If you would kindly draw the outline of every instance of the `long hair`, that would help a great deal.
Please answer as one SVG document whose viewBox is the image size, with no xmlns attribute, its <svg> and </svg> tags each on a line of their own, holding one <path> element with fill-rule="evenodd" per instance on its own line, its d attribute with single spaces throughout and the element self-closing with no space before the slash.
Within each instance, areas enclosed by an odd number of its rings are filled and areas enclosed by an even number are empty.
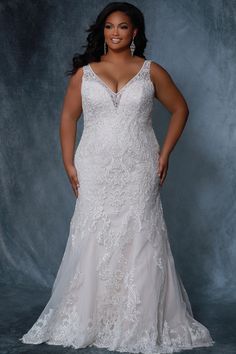
<svg viewBox="0 0 236 354">
<path fill-rule="evenodd" d="M 144 17 L 141 11 L 135 6 L 127 2 L 111 2 L 100 12 L 96 19 L 95 23 L 91 24 L 89 28 L 85 31 L 89 33 L 87 39 L 87 45 L 81 46 L 86 48 L 83 54 L 75 53 L 72 60 L 72 70 L 67 71 L 65 74 L 67 75 L 71 75 L 75 74 L 78 69 L 83 66 L 91 62 L 99 62 L 101 57 L 104 53 L 104 28 L 107 16 L 116 11 L 121 11 L 125 13 L 130 19 L 134 27 L 138 29 L 137 34 L 134 39 L 135 47 L 134 55 L 141 57 L 145 59 L 144 52 L 146 45 L 148 41 L 145 35 L 145 28 Z"/>
</svg>

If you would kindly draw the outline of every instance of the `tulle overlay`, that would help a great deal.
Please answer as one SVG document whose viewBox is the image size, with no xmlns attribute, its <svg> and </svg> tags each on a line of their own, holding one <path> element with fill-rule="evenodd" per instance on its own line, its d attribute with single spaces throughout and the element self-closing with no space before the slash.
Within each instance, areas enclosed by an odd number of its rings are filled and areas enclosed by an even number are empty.
<svg viewBox="0 0 236 354">
<path fill-rule="evenodd" d="M 29 330 L 20 340 L 24 343 L 33 344 L 43 343 L 81 348 L 93 346 L 124 352 L 152 354 L 177 352 L 203 346 L 211 346 L 215 343 L 206 327 L 194 318 L 188 296 L 175 266 L 170 246 L 161 203 L 158 170 L 158 161 L 160 148 L 151 123 L 151 114 L 154 96 L 154 87 L 150 78 L 150 60 L 145 60 L 139 72 L 116 94 L 99 77 L 89 65 L 83 66 L 82 98 L 84 121 L 84 130 L 75 154 L 75 163 L 80 183 L 79 194 L 71 220 L 68 241 L 52 290 L 51 297 L 37 320 Z"/>
</svg>

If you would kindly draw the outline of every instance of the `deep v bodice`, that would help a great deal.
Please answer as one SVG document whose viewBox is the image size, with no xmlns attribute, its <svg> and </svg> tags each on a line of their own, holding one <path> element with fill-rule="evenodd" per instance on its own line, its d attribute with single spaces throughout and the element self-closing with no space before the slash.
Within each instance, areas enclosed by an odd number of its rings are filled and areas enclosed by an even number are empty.
<svg viewBox="0 0 236 354">
<path fill-rule="evenodd" d="M 102 156 L 105 162 L 105 154 L 108 159 L 113 156 L 115 160 L 119 156 L 128 156 L 127 149 L 132 156 L 138 154 L 136 161 L 142 162 L 146 160 L 151 150 L 154 157 L 159 149 L 159 145 L 156 139 L 152 125 L 152 119 L 151 115 L 153 106 L 154 96 L 154 86 L 150 77 L 150 66 L 151 60 L 145 60 L 139 71 L 116 93 L 107 86 L 99 76 L 94 73 L 89 64 L 83 67 L 83 72 L 81 90 L 83 115 L 84 121 L 84 128 L 78 151 L 78 157 L 83 150 L 85 155 L 89 152 L 89 145 L 97 145 L 91 149 Z M 104 153 L 100 152 L 104 149 Z"/>
<path fill-rule="evenodd" d="M 124 91 L 127 86 L 132 83 L 133 79 L 134 81 L 136 77 L 137 76 L 141 73 L 143 68 L 144 68 L 146 60 L 144 60 L 144 61 L 137 73 L 123 85 L 123 87 L 116 92 L 114 92 L 104 80 L 100 78 L 98 74 L 96 74 L 94 70 L 92 68 L 90 64 L 88 64 L 88 66 L 91 71 L 101 83 L 102 84 L 111 91 L 111 93 L 115 95 L 119 95 L 122 91 Z"/>
<path fill-rule="evenodd" d="M 150 106 L 150 99 L 153 100 L 154 90 L 154 86 L 150 77 L 150 68 L 151 60 L 145 60 L 137 73 L 119 90 L 115 92 L 95 73 L 90 64 L 83 66 L 83 71 L 84 71 L 82 83 L 82 97 L 83 109 L 86 113 L 88 104 L 91 112 L 91 103 L 93 100 L 93 105 L 99 105 L 96 110 L 96 114 L 97 116 L 102 109 L 111 111 L 110 102 L 114 103 L 112 106 L 116 113 L 121 104 L 121 108 L 126 110 L 129 106 L 129 111 L 133 105 L 136 107 L 135 112 L 141 104 L 142 108 L 146 101 Z M 110 99 L 107 100 L 108 95 Z"/>
</svg>

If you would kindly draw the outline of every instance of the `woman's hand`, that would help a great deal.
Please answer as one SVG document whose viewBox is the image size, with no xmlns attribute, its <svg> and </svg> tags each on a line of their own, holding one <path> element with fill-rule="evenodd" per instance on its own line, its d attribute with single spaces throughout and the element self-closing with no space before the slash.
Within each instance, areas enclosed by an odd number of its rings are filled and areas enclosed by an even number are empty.
<svg viewBox="0 0 236 354">
<path fill-rule="evenodd" d="M 159 185 L 160 184 L 162 186 L 166 177 L 168 169 L 169 161 L 169 156 L 164 155 L 160 154 L 159 158 L 158 175 L 160 179 Z"/>
<path fill-rule="evenodd" d="M 79 190 L 80 184 L 78 179 L 76 167 L 73 165 L 66 167 L 66 171 L 73 189 L 75 196 L 78 197 L 79 195 Z"/>
</svg>

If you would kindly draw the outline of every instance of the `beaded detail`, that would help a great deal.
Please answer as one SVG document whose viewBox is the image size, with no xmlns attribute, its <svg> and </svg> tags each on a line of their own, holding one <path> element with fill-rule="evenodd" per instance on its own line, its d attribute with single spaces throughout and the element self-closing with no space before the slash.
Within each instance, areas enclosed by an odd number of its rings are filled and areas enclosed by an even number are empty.
<svg viewBox="0 0 236 354">
<path fill-rule="evenodd" d="M 92 68 L 90 64 L 83 68 L 86 72 L 88 68 L 93 78 L 106 88 L 110 96 L 115 107 L 118 107 L 120 100 L 121 96 L 127 88 L 137 80 L 142 79 L 149 74 L 151 60 L 144 60 L 144 61 L 139 71 L 117 92 L 115 92 L 97 75 Z M 89 73 L 85 72 L 85 75 L 89 75 Z"/>
<path fill-rule="evenodd" d="M 114 92 L 99 76 L 95 73 L 90 64 L 87 65 L 94 79 L 96 80 L 107 89 L 109 93 L 115 107 L 118 107 L 122 93 L 126 90 L 126 88 L 134 82 L 139 79 L 139 77 L 143 78 L 145 74 L 142 73 L 148 73 L 150 65 L 150 61 L 146 60 L 145 59 L 139 71 L 117 92 Z"/>
<path fill-rule="evenodd" d="M 44 343 L 81 348 L 93 346 L 124 352 L 151 354 L 170 353 L 202 346 L 210 346 L 214 343 L 207 328 L 194 319 L 187 293 L 177 272 L 171 250 L 160 197 L 158 166 L 160 147 L 153 130 L 151 117 L 154 95 L 154 86 L 150 78 L 150 60 L 146 60 L 138 73 L 117 93 L 113 92 L 91 69 L 88 64 L 84 66 L 81 90 L 84 122 L 84 130 L 75 154 L 74 159 L 80 183 L 79 196 L 76 201 L 75 209 L 71 219 L 69 236 L 63 258 L 54 283 L 51 296 L 42 313 L 29 331 L 20 339 L 24 343 L 35 344 Z"/>
</svg>

